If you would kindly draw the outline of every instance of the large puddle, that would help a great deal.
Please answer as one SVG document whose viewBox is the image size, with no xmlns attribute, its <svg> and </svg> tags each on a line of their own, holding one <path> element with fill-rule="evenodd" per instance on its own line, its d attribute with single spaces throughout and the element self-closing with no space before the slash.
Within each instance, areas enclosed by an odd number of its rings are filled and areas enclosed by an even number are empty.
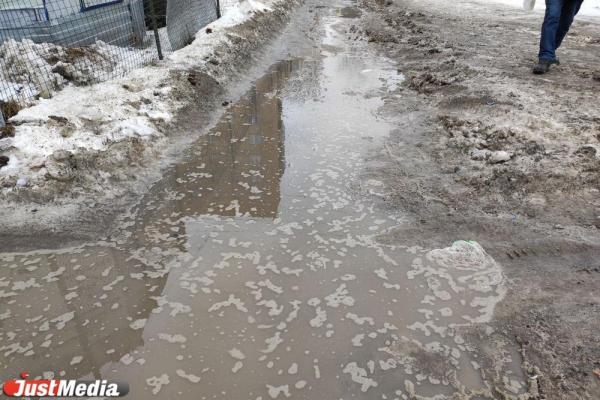
<svg viewBox="0 0 600 400">
<path fill-rule="evenodd" d="M 460 333 L 463 326 L 488 320 L 505 291 L 501 269 L 476 243 L 460 242 L 447 249 L 433 250 L 383 245 L 376 238 L 403 222 L 402 216 L 379 210 L 370 199 L 382 186 L 381 182 L 360 180 L 363 158 L 395 127 L 378 116 L 383 90 L 402 81 L 394 63 L 347 44 L 338 10 L 325 11 L 325 38 L 314 55 L 281 61 L 272 67 L 211 131 L 190 148 L 187 158 L 171 170 L 141 203 L 119 220 L 119 236 L 81 247 L 0 255 L 0 379 L 6 380 L 25 370 L 33 376 L 120 380 L 131 384 L 129 398 L 198 399 L 401 399 L 458 393 L 487 399 L 476 354 Z M 509 375 L 502 378 L 518 393 L 523 386 L 522 377 Z"/>
</svg>

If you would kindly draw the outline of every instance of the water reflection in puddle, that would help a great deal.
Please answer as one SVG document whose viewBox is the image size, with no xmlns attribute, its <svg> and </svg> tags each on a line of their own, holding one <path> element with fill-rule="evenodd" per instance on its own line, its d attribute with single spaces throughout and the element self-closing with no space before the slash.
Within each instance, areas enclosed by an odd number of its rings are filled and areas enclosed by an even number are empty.
<svg viewBox="0 0 600 400">
<path fill-rule="evenodd" d="M 349 19 L 359 18 L 362 14 L 362 13 L 358 8 L 352 7 L 343 7 L 338 10 L 339 16 L 343 18 L 351 18 Z"/>
<path fill-rule="evenodd" d="M 494 304 L 502 298 L 504 286 L 500 267 L 475 244 L 463 242 L 452 248 L 432 251 L 380 244 L 376 238 L 403 222 L 400 216 L 380 212 L 363 193 L 379 189 L 381 182 L 360 182 L 362 159 L 394 127 L 376 115 L 382 100 L 376 94 L 382 85 L 397 84 L 398 75 L 392 63 L 359 52 L 332 50 L 345 48 L 331 18 L 323 58 L 286 60 L 277 64 L 190 150 L 187 159 L 171 170 L 144 200 L 119 222 L 122 228 L 117 239 L 72 249 L 0 255 L 3 275 L 0 279 L 0 329 L 1 379 L 11 378 L 22 369 L 34 375 L 127 380 L 131 384 L 130 398 L 237 399 L 302 398 L 408 398 L 410 394 L 431 395 L 484 390 L 475 357 L 459 331 L 461 326 L 489 318 Z M 516 391 L 521 377 L 514 377 Z"/>
<path fill-rule="evenodd" d="M 281 116 L 282 106 L 281 100 L 275 96 L 278 86 L 284 82 L 298 65 L 300 61 L 287 61 L 281 63 L 269 74 L 258 82 L 246 97 L 232 107 L 226 115 L 208 135 L 197 144 L 194 160 L 177 166 L 174 191 L 180 194 L 179 208 L 188 215 L 211 214 L 225 216 L 247 215 L 253 217 L 272 218 L 276 216 L 280 201 L 280 181 L 285 169 L 285 158 L 284 145 L 285 133 Z"/>
</svg>

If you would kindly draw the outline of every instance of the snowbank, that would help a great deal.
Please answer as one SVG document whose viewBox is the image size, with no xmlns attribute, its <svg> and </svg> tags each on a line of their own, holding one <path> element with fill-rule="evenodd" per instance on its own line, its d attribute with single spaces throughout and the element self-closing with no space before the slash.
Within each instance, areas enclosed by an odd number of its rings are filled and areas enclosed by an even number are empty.
<svg viewBox="0 0 600 400">
<path fill-rule="evenodd" d="M 180 68 L 186 68 L 193 67 L 198 62 L 197 57 L 204 57 L 208 56 L 213 48 L 223 39 L 222 35 L 207 32 L 214 32 L 223 33 L 226 28 L 234 27 L 243 23 L 252 15 L 257 12 L 269 12 L 273 11 L 272 5 L 284 0 L 272 0 L 261 2 L 254 0 L 245 0 L 229 7 L 226 12 L 220 19 L 201 30 L 196 35 L 196 39 L 191 45 L 177 51 L 170 55 L 169 59 Z M 250 37 L 245 39 L 251 40 Z"/>
<path fill-rule="evenodd" d="M 0 100 L 16 100 L 22 104 L 28 104 L 37 96 L 48 98 L 71 83 L 78 85 L 86 85 L 100 82 L 112 76 L 118 76 L 123 74 L 133 66 L 146 64 L 155 57 L 152 50 L 129 49 L 112 45 L 99 41 L 92 45 L 79 48 L 69 48 L 50 43 L 35 43 L 31 40 L 27 39 L 20 41 L 9 39 L 0 46 L 0 88 L 7 88 L 8 92 L 0 90 Z"/>
<path fill-rule="evenodd" d="M 85 87 L 69 85 L 63 74 L 57 73 L 51 66 L 40 68 L 53 78 L 58 86 L 64 89 L 51 98 L 39 100 L 35 106 L 22 110 L 9 121 L 16 127 L 14 138 L 0 139 L 0 153 L 9 157 L 8 165 L 0 169 L 0 189 L 6 193 L 22 186 L 34 189 L 49 185 L 55 180 L 68 181 L 78 172 L 82 174 L 86 172 L 69 164 L 73 156 L 106 151 L 112 145 L 132 138 L 148 146 L 170 136 L 169 124 L 182 108 L 194 101 L 195 82 L 191 75 L 223 81 L 243 65 L 252 50 L 261 46 L 284 21 L 284 17 L 297 1 L 285 0 L 246 0 L 230 6 L 222 18 L 198 32 L 192 44 L 171 54 L 164 62 L 132 71 L 126 77 Z M 71 64 L 76 79 L 94 79 L 94 75 L 84 73 L 89 62 L 95 62 L 94 57 L 100 57 L 101 69 L 119 68 L 118 64 L 104 61 L 103 54 L 110 53 L 110 47 L 99 42 L 93 57 L 82 57 Z M 50 49 L 45 44 L 31 47 L 43 57 Z M 17 84 L 26 78 L 13 73 L 11 80 Z M 82 179 L 91 179 L 83 175 Z"/>
</svg>

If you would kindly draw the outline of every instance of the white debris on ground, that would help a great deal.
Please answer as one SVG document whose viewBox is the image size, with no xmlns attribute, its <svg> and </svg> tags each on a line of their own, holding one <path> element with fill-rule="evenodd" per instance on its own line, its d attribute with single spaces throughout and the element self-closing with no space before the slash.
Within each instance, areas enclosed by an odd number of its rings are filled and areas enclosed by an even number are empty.
<svg viewBox="0 0 600 400">
<path fill-rule="evenodd" d="M 505 279 L 502 268 L 483 248 L 479 243 L 472 241 L 458 241 L 446 248 L 433 250 L 426 254 L 426 259 L 413 263 L 413 270 L 407 273 L 409 280 L 421 274 L 427 279 L 427 284 L 434 296 L 428 296 L 424 302 L 438 306 L 442 314 L 447 314 L 451 317 L 452 312 L 448 313 L 442 310 L 450 309 L 446 303 L 453 298 L 455 303 L 458 296 L 460 304 L 468 304 L 468 309 L 461 310 L 461 317 L 467 323 L 480 323 L 489 322 L 493 315 L 495 305 L 503 299 L 507 292 Z M 455 321 L 452 326 L 457 326 Z"/>
<path fill-rule="evenodd" d="M 228 7 L 222 18 L 210 24 L 197 33 L 194 42 L 188 46 L 171 54 L 164 62 L 130 71 L 125 77 L 84 87 L 69 84 L 70 82 L 85 83 L 96 80 L 99 76 L 88 67 L 94 62 L 94 70 L 102 72 L 121 67 L 110 56 L 113 50 L 108 44 L 98 42 L 89 55 L 76 58 L 73 63 L 64 63 L 63 69 L 74 78 L 67 79 L 47 62 L 48 55 L 54 52 L 65 53 L 70 51 L 54 45 L 10 42 L 11 52 L 23 55 L 12 61 L 18 68 L 6 68 L 3 73 L 13 82 L 16 90 L 39 92 L 41 87 L 36 83 L 49 77 L 57 89 L 64 88 L 51 98 L 38 100 L 34 106 L 22 110 L 9 121 L 15 126 L 14 137 L 0 139 L 1 154 L 9 158 L 8 164 L 0 169 L 0 189 L 12 191 L 17 186 L 10 184 L 20 180 L 30 187 L 49 179 L 66 181 L 72 178 L 62 165 L 55 169 L 57 163 L 79 153 L 105 151 L 111 144 L 135 137 L 146 142 L 167 136 L 164 127 L 185 104 L 174 88 L 173 73 L 192 69 L 196 71 L 205 69 L 210 62 L 219 64 L 219 56 L 225 58 L 240 50 L 240 43 L 231 39 L 236 35 L 231 29 L 267 12 L 291 8 L 292 3 L 284 0 L 245 0 Z M 32 78 L 30 87 L 19 86 L 24 80 L 23 74 L 32 68 L 39 71 L 40 79 Z"/>
</svg>

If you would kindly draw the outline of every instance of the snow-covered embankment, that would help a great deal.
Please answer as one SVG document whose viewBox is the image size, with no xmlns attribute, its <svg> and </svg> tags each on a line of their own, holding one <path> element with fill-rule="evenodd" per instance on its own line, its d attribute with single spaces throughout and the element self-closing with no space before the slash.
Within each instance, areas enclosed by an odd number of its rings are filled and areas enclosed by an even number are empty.
<svg viewBox="0 0 600 400">
<path fill-rule="evenodd" d="M 6 201 L 34 198 L 39 202 L 63 198 L 65 193 L 103 193 L 107 187 L 116 181 L 132 178 L 133 169 L 125 168 L 131 164 L 141 166 L 148 157 L 157 158 L 176 129 L 175 122 L 185 108 L 202 99 L 207 102 L 213 100 L 232 77 L 245 68 L 254 51 L 266 43 L 285 22 L 296 0 L 244 0 L 228 10 L 222 18 L 198 32 L 192 44 L 172 54 L 163 62 L 135 70 L 123 78 L 84 87 L 69 85 L 49 99 L 41 99 L 33 106 L 22 110 L 9 121 L 15 128 L 14 137 L 0 139 L 0 154 L 9 158 L 8 164 L 0 169 L 0 197 Z"/>
</svg>

